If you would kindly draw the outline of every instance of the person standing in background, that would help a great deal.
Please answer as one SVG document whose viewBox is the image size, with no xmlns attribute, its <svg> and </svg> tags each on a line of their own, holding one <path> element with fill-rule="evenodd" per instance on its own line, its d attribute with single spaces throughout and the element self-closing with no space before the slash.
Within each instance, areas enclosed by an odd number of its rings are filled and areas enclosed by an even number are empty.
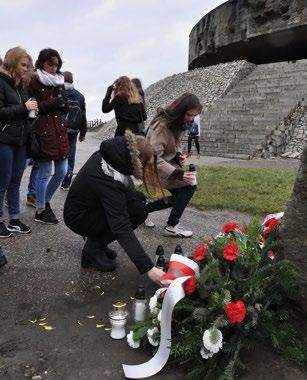
<svg viewBox="0 0 307 380">
<path fill-rule="evenodd" d="M 74 88 L 73 81 L 73 74 L 68 71 L 63 72 L 64 78 L 64 87 L 66 91 L 67 97 L 68 108 L 68 112 L 65 119 L 69 142 L 70 148 L 70 156 L 68 159 L 68 169 L 65 177 L 61 185 L 61 189 L 68 190 L 70 186 L 72 180 L 75 161 L 77 138 L 79 133 L 79 142 L 84 141 L 87 130 L 86 108 L 85 103 L 85 99 L 83 95 L 78 91 Z"/>
<path fill-rule="evenodd" d="M 67 172 L 67 159 L 70 153 L 68 137 L 65 122 L 64 116 L 67 112 L 67 103 L 64 90 L 64 77 L 61 72 L 62 60 L 59 54 L 55 49 L 47 48 L 40 51 L 38 58 L 35 64 L 36 72 L 31 81 L 29 89 L 38 102 L 39 114 L 33 129 L 39 139 L 40 147 L 40 152 L 39 156 L 36 160 L 38 164 L 38 171 L 36 185 L 36 206 L 35 221 L 47 224 L 57 224 L 58 221 L 50 205 L 50 200 L 62 182 Z M 52 163 L 54 163 L 54 173 L 51 177 L 52 167 Z"/>
<path fill-rule="evenodd" d="M 20 47 L 16 47 L 9 50 L 5 55 L 2 66 L 0 68 L 0 176 L 0 238 L 6 238 L 12 236 L 12 232 L 17 232 L 25 234 L 31 232 L 31 228 L 22 223 L 19 219 L 20 209 L 20 185 L 26 162 L 26 145 L 30 131 L 30 125 L 28 119 L 28 113 L 32 110 L 37 111 L 38 107 L 36 101 L 29 99 L 27 86 L 30 79 L 30 73 L 32 69 L 32 59 L 28 53 Z M 9 218 L 9 222 L 6 227 L 3 217 L 3 204 L 6 191 L 7 194 Z"/>
<path fill-rule="evenodd" d="M 200 157 L 200 147 L 199 143 L 200 129 L 200 115 L 196 115 L 193 121 L 192 122 L 190 127 L 188 131 L 188 153 L 186 154 L 186 158 L 190 157 L 192 154 L 191 152 L 192 144 L 193 139 L 197 150 L 197 159 L 201 158 Z"/>
<path fill-rule="evenodd" d="M 147 115 L 145 109 L 142 98 L 133 82 L 126 76 L 122 76 L 115 80 L 114 84 L 110 85 L 104 98 L 102 104 L 102 112 L 107 113 L 113 110 L 115 111 L 115 115 L 117 126 L 115 133 L 115 136 L 123 136 L 127 129 L 131 130 L 133 133 L 138 134 L 143 133 L 140 130 L 140 124 L 147 119 Z M 114 94 L 113 99 L 111 99 L 112 93 Z"/>
<path fill-rule="evenodd" d="M 130 81 L 134 84 L 138 91 L 140 96 L 141 96 L 144 107 L 146 113 L 146 107 L 145 96 L 144 89 L 143 91 L 141 80 L 138 78 L 134 78 Z M 138 129 L 139 130 L 139 134 L 141 134 L 145 136 L 145 122 L 142 117 L 141 123 L 140 121 Z"/>
</svg>

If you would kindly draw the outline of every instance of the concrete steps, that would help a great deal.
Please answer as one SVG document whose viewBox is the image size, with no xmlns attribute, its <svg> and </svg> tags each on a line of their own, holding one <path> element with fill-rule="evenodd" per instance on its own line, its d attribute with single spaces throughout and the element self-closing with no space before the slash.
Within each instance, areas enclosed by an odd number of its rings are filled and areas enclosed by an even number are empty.
<svg viewBox="0 0 307 380">
<path fill-rule="evenodd" d="M 204 154 L 208 155 L 239 154 L 251 157 L 261 145 L 265 138 L 289 113 L 295 106 L 307 93 L 307 60 L 290 63 L 284 62 L 257 66 L 254 70 L 235 87 L 216 102 L 203 116 L 201 137 L 203 141 Z"/>
</svg>

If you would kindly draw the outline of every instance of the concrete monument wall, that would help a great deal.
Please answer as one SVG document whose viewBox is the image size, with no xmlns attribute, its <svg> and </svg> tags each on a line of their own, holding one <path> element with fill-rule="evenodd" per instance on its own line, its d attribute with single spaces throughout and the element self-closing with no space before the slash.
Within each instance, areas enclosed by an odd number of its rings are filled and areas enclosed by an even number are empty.
<svg viewBox="0 0 307 380">
<path fill-rule="evenodd" d="M 195 25 L 190 34 L 189 45 L 189 69 L 242 59 L 258 64 L 307 58 L 307 0 L 229 0 L 206 15 Z"/>
</svg>

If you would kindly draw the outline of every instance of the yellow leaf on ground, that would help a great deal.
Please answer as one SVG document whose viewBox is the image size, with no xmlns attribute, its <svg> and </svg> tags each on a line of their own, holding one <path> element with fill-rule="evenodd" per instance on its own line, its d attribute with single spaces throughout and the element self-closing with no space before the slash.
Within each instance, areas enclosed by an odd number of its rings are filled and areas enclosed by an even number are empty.
<svg viewBox="0 0 307 380">
<path fill-rule="evenodd" d="M 33 324 L 37 323 L 37 319 L 33 320 L 29 320 L 29 322 L 31 322 Z"/>
<path fill-rule="evenodd" d="M 77 323 L 78 325 L 83 326 L 82 321 L 81 323 L 78 319 Z"/>
<path fill-rule="evenodd" d="M 105 326 L 104 324 L 96 324 L 96 328 L 101 328 Z"/>
<path fill-rule="evenodd" d="M 44 329 L 48 331 L 54 330 L 55 328 L 51 326 L 43 326 Z"/>
<path fill-rule="evenodd" d="M 37 324 L 40 326 L 44 326 L 48 323 L 41 323 Z"/>
<path fill-rule="evenodd" d="M 90 319 L 94 319 L 96 317 L 93 315 L 88 315 L 87 318 Z"/>
</svg>

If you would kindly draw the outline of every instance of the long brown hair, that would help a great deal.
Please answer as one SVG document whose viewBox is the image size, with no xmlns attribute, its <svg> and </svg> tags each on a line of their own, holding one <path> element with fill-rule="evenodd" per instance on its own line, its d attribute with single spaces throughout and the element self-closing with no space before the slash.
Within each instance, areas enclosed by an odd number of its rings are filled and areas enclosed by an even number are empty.
<svg viewBox="0 0 307 380">
<path fill-rule="evenodd" d="M 164 194 L 159 177 L 158 173 L 157 162 L 157 155 L 154 149 L 147 139 L 141 136 L 137 135 L 136 140 L 137 148 L 140 153 L 139 158 L 142 164 L 143 170 L 143 177 L 142 179 L 146 190 L 149 195 L 152 196 L 156 194 L 157 189 L 162 192 L 164 197 Z M 152 161 L 153 156 L 153 163 Z"/>
<path fill-rule="evenodd" d="M 126 97 L 128 101 L 128 104 L 138 104 L 142 102 L 142 99 L 134 83 L 126 76 L 120 76 L 114 83 L 115 88 L 114 91 L 114 95 L 121 95 Z"/>
<path fill-rule="evenodd" d="M 181 133 L 185 115 L 188 111 L 194 109 L 198 109 L 200 114 L 202 107 L 197 96 L 191 93 L 184 93 L 165 108 L 158 108 L 157 113 L 153 120 L 152 119 L 151 125 L 155 124 L 158 121 L 164 122 L 168 128 L 172 131 L 177 141 Z"/>
<path fill-rule="evenodd" d="M 132 82 L 136 87 L 142 99 L 142 101 L 145 107 L 145 95 L 142 85 L 141 80 L 138 78 L 134 78 L 130 80 L 132 81 Z"/>
<path fill-rule="evenodd" d="M 18 46 L 13 48 L 9 49 L 5 55 L 2 66 L 9 74 L 13 79 L 15 83 L 15 85 L 19 85 L 21 83 L 24 85 L 28 85 L 30 81 L 33 67 L 33 62 L 31 57 L 26 51 L 26 50 Z M 29 69 L 27 74 L 24 78 L 20 78 L 17 74 L 16 69 L 19 62 L 24 58 L 28 59 L 29 63 L 29 65 L 28 63 Z"/>
</svg>

